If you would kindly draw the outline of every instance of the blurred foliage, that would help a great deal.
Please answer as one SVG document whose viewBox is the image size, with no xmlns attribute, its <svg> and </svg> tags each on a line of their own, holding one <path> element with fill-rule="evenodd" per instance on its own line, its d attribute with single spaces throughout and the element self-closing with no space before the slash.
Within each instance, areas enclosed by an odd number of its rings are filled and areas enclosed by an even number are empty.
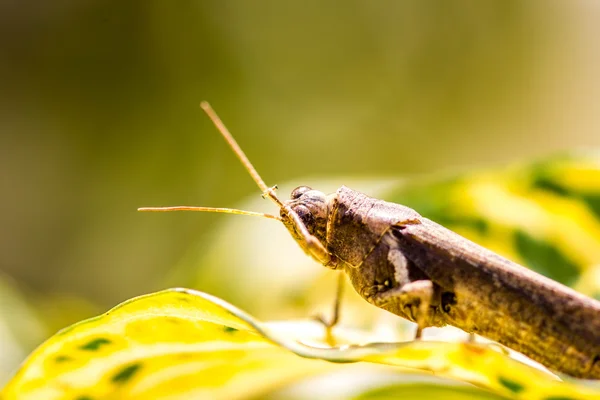
<svg viewBox="0 0 600 400">
<path fill-rule="evenodd" d="M 282 193 L 301 183 L 331 191 L 344 184 L 378 197 L 407 203 L 479 242 L 597 297 L 598 268 L 595 216 L 584 222 L 597 207 L 597 192 L 587 193 L 597 178 L 591 173 L 588 184 L 549 168 L 533 182 L 514 177 L 521 187 L 504 186 L 502 178 L 485 188 L 469 180 L 462 195 L 449 177 L 448 190 L 400 184 L 400 177 L 457 176 L 450 172 L 506 163 L 575 147 L 600 147 L 598 118 L 600 53 L 598 47 L 600 9 L 588 1 L 396 2 L 306 2 L 185 0 L 180 2 L 95 0 L 83 2 L 68 0 L 40 3 L 0 0 L 0 73 L 3 78 L 0 99 L 0 271 L 3 275 L 0 287 L 0 382 L 35 345 L 57 329 L 134 296 L 172 286 L 191 286 L 215 293 L 263 318 L 285 318 L 329 311 L 333 279 L 321 266 L 310 265 L 285 230 L 269 221 L 233 219 L 219 215 L 142 215 L 134 212 L 138 206 L 185 204 L 232 207 L 251 194 L 258 199 L 247 208 L 263 209 L 256 189 L 197 106 L 202 99 L 212 103 L 269 184 L 285 182 Z M 370 307 L 350 292 L 344 321 L 364 327 L 374 326 L 389 339 L 403 338 L 409 325 Z M 495 199 L 494 192 L 532 208 L 540 219 L 511 220 L 512 202 L 493 201 L 493 210 L 482 208 L 482 199 Z M 445 215 L 444 196 L 471 204 L 468 216 L 458 204 Z M 569 239 L 550 221 L 555 217 L 576 235 Z M 563 268 L 547 268 L 547 260 L 559 260 Z M 422 189 L 434 205 L 418 199 Z"/>
<path fill-rule="evenodd" d="M 497 397 L 472 388 L 426 385 L 420 387 L 422 399 L 438 394 L 448 398 L 464 398 L 467 393 L 473 398 L 556 399 L 594 399 L 600 397 L 600 386 L 560 381 L 550 374 L 511 359 L 507 353 L 491 345 L 416 341 L 401 343 L 377 343 L 351 346 L 342 341 L 341 346 L 331 348 L 310 334 L 316 323 L 286 323 L 283 327 L 263 324 L 242 311 L 212 296 L 190 290 L 174 289 L 135 298 L 98 317 L 77 324 L 60 332 L 35 351 L 23 367 L 1 393 L 5 400 L 20 399 L 92 399 L 125 398 L 131 399 L 180 398 L 242 399 L 261 395 L 294 380 L 336 368 L 340 364 L 364 361 L 435 373 L 440 376 L 463 380 L 497 393 Z M 384 398 L 395 391 L 389 387 L 355 396 L 358 398 Z M 326 395 L 319 388 L 314 387 L 315 396 Z"/>
<path fill-rule="evenodd" d="M 413 208 L 429 218 L 494 251 L 566 285 L 571 286 L 592 297 L 600 295 L 600 268 L 600 152 L 578 152 L 551 157 L 532 163 L 516 165 L 510 168 L 475 172 L 433 181 L 412 181 L 384 197 Z"/>
<path fill-rule="evenodd" d="M 0 386 L 4 384 L 7 378 L 31 350 L 35 346 L 51 333 L 39 320 L 38 316 L 11 280 L 0 273 Z"/>
<path fill-rule="evenodd" d="M 394 176 L 500 163 L 576 146 L 600 145 L 598 109 L 600 57 L 597 48 L 599 10 L 584 0 L 570 2 L 546 1 L 373 2 L 353 0 L 344 3 L 321 1 L 303 2 L 186 0 L 177 2 L 96 0 L 88 1 L 64 0 L 39 4 L 10 0 L 0 2 L 0 73 L 4 77 L 0 101 L 0 227 L 0 269 L 34 291 L 83 296 L 106 307 L 136 295 L 165 287 L 164 277 L 188 247 L 209 238 L 223 216 L 166 215 L 161 217 L 135 214 L 136 207 L 148 205 L 195 204 L 213 206 L 233 206 L 256 189 L 197 106 L 201 100 L 210 100 L 268 182 L 275 183 L 306 177 L 349 177 Z"/>
</svg>

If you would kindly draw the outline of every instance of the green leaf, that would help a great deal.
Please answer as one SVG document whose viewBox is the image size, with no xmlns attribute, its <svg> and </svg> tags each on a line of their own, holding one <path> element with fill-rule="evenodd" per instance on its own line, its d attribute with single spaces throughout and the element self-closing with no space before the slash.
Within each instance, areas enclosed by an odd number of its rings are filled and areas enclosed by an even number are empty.
<svg viewBox="0 0 600 400">
<path fill-rule="evenodd" d="M 358 337 L 342 330 L 336 334 L 340 344 L 335 347 L 328 347 L 310 322 L 263 323 L 222 300 L 204 293 L 185 289 L 171 289 L 132 299 L 95 318 L 81 322 L 59 332 L 38 348 L 29 358 L 1 393 L 2 399 L 105 399 L 109 398 L 152 399 L 168 395 L 171 400 L 208 397 L 218 399 L 247 398 L 259 396 L 301 378 L 344 367 L 344 363 L 367 362 L 388 365 L 391 371 L 420 371 L 473 384 L 508 398 L 539 399 L 559 398 L 590 399 L 600 397 L 600 388 L 573 382 L 562 382 L 553 375 L 512 359 L 504 351 L 493 345 L 421 341 L 396 343 L 349 344 L 345 337 Z M 363 394 L 364 398 L 386 398 L 384 392 Z M 452 388 L 455 397 L 462 395 Z"/>
<path fill-rule="evenodd" d="M 421 383 L 412 383 L 408 384 L 399 384 L 380 387 L 361 394 L 355 397 L 354 400 L 394 400 L 398 399 L 407 400 L 438 399 L 451 400 L 504 400 L 508 398 L 506 397 L 473 387 L 452 385 L 445 385 Z"/>
</svg>

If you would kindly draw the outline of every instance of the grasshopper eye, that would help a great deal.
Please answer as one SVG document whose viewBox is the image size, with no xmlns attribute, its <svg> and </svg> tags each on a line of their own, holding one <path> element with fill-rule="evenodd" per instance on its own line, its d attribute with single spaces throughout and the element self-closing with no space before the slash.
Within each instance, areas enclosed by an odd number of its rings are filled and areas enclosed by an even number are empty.
<svg viewBox="0 0 600 400">
<path fill-rule="evenodd" d="M 299 186 L 292 191 L 290 196 L 292 200 L 298 199 L 300 197 L 305 193 L 313 189 L 307 186 Z"/>
<path fill-rule="evenodd" d="M 314 233 L 315 225 L 315 219 L 313 215 L 310 210 L 305 206 L 301 205 L 296 207 L 295 206 L 294 210 L 307 229 L 313 234 Z"/>
<path fill-rule="evenodd" d="M 302 240 L 297 231 L 297 225 L 301 223 L 310 235 L 314 236 L 323 243 L 326 243 L 326 237 L 329 208 L 330 199 L 322 192 L 310 188 L 306 186 L 300 186 L 292 191 L 290 200 L 286 200 L 280 210 L 280 214 L 282 221 L 297 240 Z M 297 218 L 293 218 L 289 215 L 289 211 L 293 212 Z"/>
</svg>

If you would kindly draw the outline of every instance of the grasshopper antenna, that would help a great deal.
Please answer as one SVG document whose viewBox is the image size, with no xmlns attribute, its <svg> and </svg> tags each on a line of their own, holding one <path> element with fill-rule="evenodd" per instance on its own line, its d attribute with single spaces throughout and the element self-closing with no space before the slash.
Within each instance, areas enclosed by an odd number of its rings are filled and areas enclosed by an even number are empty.
<svg viewBox="0 0 600 400">
<path fill-rule="evenodd" d="M 255 216 L 259 216 L 267 218 L 281 221 L 281 218 L 277 216 L 269 214 L 256 212 L 227 208 L 202 207 L 192 206 L 173 206 L 169 207 L 146 207 L 138 208 L 137 211 L 148 212 L 159 212 L 182 211 L 189 211 L 210 212 L 223 213 L 243 215 Z"/>
<path fill-rule="evenodd" d="M 294 226 L 301 246 L 324 265 L 332 265 L 333 259 L 331 255 L 323 245 L 308 230 L 304 223 L 295 211 L 293 211 L 289 204 L 284 204 L 277 196 L 275 192 L 277 185 L 269 188 L 262 179 L 254 167 L 222 121 L 207 101 L 202 101 L 200 106 L 205 112 L 231 148 L 262 192 L 263 198 L 269 198 L 279 207 L 282 217 L 266 214 L 234 209 L 222 208 L 182 206 L 172 207 L 149 207 L 139 208 L 138 211 L 152 211 L 156 212 L 179 211 L 192 211 L 215 212 L 256 216 L 260 216 L 281 221 L 287 225 L 285 217 L 291 219 L 290 224 Z"/>
<path fill-rule="evenodd" d="M 199 106 L 204 110 L 215 126 L 224 138 L 253 179 L 261 190 L 263 198 L 267 197 L 274 202 L 280 208 L 284 207 L 282 202 L 277 196 L 275 192 L 276 186 L 269 188 L 264 182 L 245 154 L 222 121 L 207 101 L 203 101 Z M 149 212 L 191 211 L 206 212 L 212 212 L 265 217 L 266 218 L 282 221 L 279 216 L 263 213 L 227 208 L 202 207 L 192 206 L 176 206 L 172 207 L 146 207 L 138 208 L 138 211 Z"/>
<path fill-rule="evenodd" d="M 205 112 L 218 130 L 232 149 L 245 168 L 259 187 L 263 194 L 263 198 L 267 197 L 275 203 L 279 208 L 283 207 L 283 204 L 279 198 L 275 195 L 276 186 L 269 188 L 264 182 L 245 154 L 224 124 L 208 102 L 204 101 L 199 105 Z"/>
</svg>

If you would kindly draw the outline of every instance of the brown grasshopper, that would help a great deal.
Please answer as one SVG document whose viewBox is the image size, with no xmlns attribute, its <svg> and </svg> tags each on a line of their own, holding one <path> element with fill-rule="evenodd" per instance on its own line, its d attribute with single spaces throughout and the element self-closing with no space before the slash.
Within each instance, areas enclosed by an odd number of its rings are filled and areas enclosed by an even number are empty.
<svg viewBox="0 0 600 400">
<path fill-rule="evenodd" d="M 346 273 L 356 291 L 371 304 L 417 323 L 417 339 L 425 327 L 452 325 L 472 334 L 478 334 L 522 353 L 553 370 L 579 378 L 600 379 L 600 303 L 556 282 L 508 260 L 423 217 L 408 207 L 372 198 L 343 186 L 330 196 L 303 185 L 294 189 L 289 200 L 281 201 L 275 193 L 276 187 L 268 188 L 242 150 L 208 103 L 202 102 L 201 106 L 235 152 L 263 193 L 279 207 L 280 216 L 224 208 L 186 207 L 141 208 L 140 211 L 167 211 L 184 210 L 218 212 L 263 216 L 281 221 L 306 253 L 326 267 Z M 333 319 L 328 325 L 337 323 L 340 287 Z"/>
</svg>

